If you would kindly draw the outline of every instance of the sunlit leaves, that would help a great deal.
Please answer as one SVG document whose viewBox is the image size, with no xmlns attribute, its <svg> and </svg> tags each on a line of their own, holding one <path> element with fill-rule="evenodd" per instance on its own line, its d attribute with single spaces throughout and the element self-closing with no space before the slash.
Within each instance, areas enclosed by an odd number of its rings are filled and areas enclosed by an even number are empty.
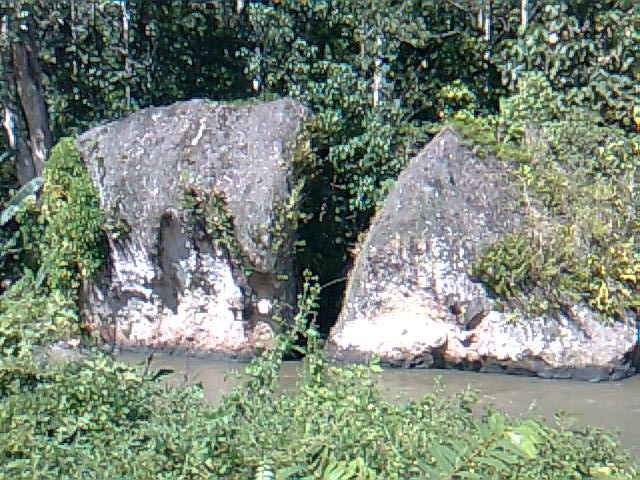
<svg viewBox="0 0 640 480">
<path fill-rule="evenodd" d="M 500 299 L 506 300 L 511 307 L 525 314 L 551 313 L 555 309 L 583 300 L 609 320 L 623 318 L 640 305 L 640 289 L 632 287 L 618 272 L 635 270 L 634 252 L 639 248 L 635 236 L 639 200 L 634 187 L 640 166 L 636 149 L 638 135 L 607 124 L 590 102 L 594 97 L 587 87 L 558 93 L 541 73 L 522 74 L 516 94 L 502 100 L 500 116 L 457 122 L 460 132 L 473 138 L 472 145 L 486 147 L 509 166 L 520 196 L 521 206 L 525 207 L 524 225 L 515 233 L 504 236 L 485 248 L 470 273 L 483 282 Z"/>
<path fill-rule="evenodd" d="M 50 268 L 47 277 L 47 285 L 52 289 L 59 289 L 66 294 L 74 296 L 81 278 L 90 276 L 99 266 L 102 260 L 101 243 L 102 214 L 99 207 L 97 193 L 82 162 L 73 139 L 64 139 L 54 147 L 43 172 L 44 180 L 40 204 L 46 220 L 38 246 L 42 262 L 48 261 L 56 268 Z"/>
</svg>

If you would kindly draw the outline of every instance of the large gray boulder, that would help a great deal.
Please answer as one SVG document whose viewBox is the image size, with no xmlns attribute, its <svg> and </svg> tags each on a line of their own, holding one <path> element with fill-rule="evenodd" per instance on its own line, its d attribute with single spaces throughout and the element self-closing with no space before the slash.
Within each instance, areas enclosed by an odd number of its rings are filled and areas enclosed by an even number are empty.
<svg viewBox="0 0 640 480">
<path fill-rule="evenodd" d="M 201 100 L 192 100 L 160 108 L 148 108 L 119 121 L 95 128 L 78 137 L 78 147 L 99 192 L 101 205 L 125 235 L 110 242 L 110 257 L 105 266 L 83 290 L 83 313 L 91 327 L 100 331 L 103 338 L 123 348 L 167 347 L 215 356 L 243 358 L 249 356 L 260 341 L 266 341 L 274 333 L 270 320 L 275 302 L 281 307 L 284 319 L 291 317 L 291 306 L 295 301 L 293 230 L 285 218 L 291 203 L 293 159 L 301 150 L 297 140 L 306 114 L 303 106 L 291 100 L 281 100 L 263 104 L 221 105 Z M 209 231 L 214 233 L 207 237 L 205 223 L 185 202 L 187 191 L 194 202 L 211 200 Z"/>
<path fill-rule="evenodd" d="M 508 169 L 497 161 L 480 161 L 450 128 L 444 128 L 433 140 L 403 171 L 385 203 L 374 219 L 351 273 L 342 311 L 330 334 L 326 349 L 327 356 L 348 361 L 364 361 L 373 353 L 379 355 L 382 363 L 395 366 L 452 367 L 528 374 L 551 378 L 618 379 L 635 373 L 630 359 L 637 341 L 633 318 L 610 325 L 603 324 L 586 305 L 577 304 L 554 318 L 512 318 L 495 307 L 494 301 L 481 283 L 473 281 L 468 273 L 482 246 L 518 229 L 524 219 L 516 189 L 507 186 Z"/>
</svg>

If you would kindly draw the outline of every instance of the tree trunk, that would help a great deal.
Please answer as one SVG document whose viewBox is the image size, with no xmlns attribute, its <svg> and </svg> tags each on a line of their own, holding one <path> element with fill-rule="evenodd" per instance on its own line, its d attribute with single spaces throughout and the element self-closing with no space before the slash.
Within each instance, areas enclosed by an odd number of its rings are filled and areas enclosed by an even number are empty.
<svg viewBox="0 0 640 480">
<path fill-rule="evenodd" d="M 523 31 L 526 30 L 528 21 L 528 4 L 527 0 L 521 0 L 521 24 Z"/>
<path fill-rule="evenodd" d="M 26 34 L 22 34 L 11 44 L 13 74 L 18 95 L 27 126 L 29 142 L 27 146 L 24 141 L 20 141 L 20 136 L 16 135 L 16 145 L 18 152 L 18 169 L 19 181 L 22 186 L 36 176 L 40 176 L 51 147 L 51 135 L 48 124 L 48 117 L 40 83 L 40 71 L 34 41 Z"/>
<path fill-rule="evenodd" d="M 126 0 L 121 0 L 120 4 L 122 15 L 122 35 L 124 47 L 123 52 L 124 57 L 125 79 L 126 84 L 125 88 L 126 110 L 128 113 L 131 109 L 131 89 L 130 85 L 131 79 L 131 69 L 129 55 L 130 55 L 129 48 L 129 13 Z"/>
</svg>

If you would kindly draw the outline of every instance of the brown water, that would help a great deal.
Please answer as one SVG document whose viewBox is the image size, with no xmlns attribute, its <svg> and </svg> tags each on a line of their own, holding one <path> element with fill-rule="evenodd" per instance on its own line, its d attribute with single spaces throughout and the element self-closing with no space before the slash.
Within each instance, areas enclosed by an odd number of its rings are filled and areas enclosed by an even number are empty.
<svg viewBox="0 0 640 480">
<path fill-rule="evenodd" d="M 561 408 L 575 417 L 577 427 L 589 425 L 619 431 L 621 445 L 631 453 L 633 462 L 640 462 L 640 375 L 616 382 L 593 383 L 567 380 L 547 380 L 538 378 L 451 370 L 386 369 L 381 373 L 372 375 L 386 399 L 398 404 L 413 399 L 418 399 L 425 393 L 432 391 L 435 377 L 440 375 L 448 393 L 452 394 L 469 387 L 479 390 L 479 405 L 492 404 L 496 407 L 511 414 L 532 417 L 542 416 L 550 425 L 554 426 L 554 413 Z M 239 384 L 239 380 L 229 379 L 225 382 L 222 377 L 233 367 L 244 376 L 244 364 L 201 359 L 180 355 L 155 354 L 151 369 L 171 368 L 177 373 L 163 378 L 170 386 L 184 381 L 186 375 L 189 383 L 201 382 L 207 399 L 214 403 Z M 284 362 L 279 376 L 283 391 L 294 389 L 301 369 L 301 362 Z M 146 361 L 146 354 L 125 352 L 118 355 L 119 359 L 132 364 Z M 535 409 L 528 410 L 533 401 Z"/>
</svg>

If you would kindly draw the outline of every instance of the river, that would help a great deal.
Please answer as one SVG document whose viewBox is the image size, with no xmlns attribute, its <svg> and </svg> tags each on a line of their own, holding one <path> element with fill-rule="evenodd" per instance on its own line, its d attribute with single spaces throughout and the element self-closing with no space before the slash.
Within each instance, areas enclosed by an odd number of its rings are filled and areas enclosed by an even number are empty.
<svg viewBox="0 0 640 480">
<path fill-rule="evenodd" d="M 575 426 L 579 427 L 588 425 L 620 431 L 620 444 L 631 453 L 633 462 L 640 462 L 640 375 L 619 381 L 596 383 L 566 380 L 549 380 L 531 377 L 434 369 L 386 369 L 381 373 L 372 375 L 386 399 L 398 403 L 412 399 L 417 399 L 425 393 L 432 391 L 435 377 L 440 375 L 448 394 L 464 390 L 468 385 L 479 391 L 479 405 L 491 404 L 509 414 L 536 417 L 540 414 L 550 425 L 554 427 L 554 413 L 559 409 L 567 411 L 576 419 Z M 156 353 L 150 368 L 154 370 L 162 368 L 172 369 L 177 373 L 163 378 L 170 386 L 183 381 L 186 373 L 189 382 L 201 382 L 207 399 L 214 404 L 226 393 L 230 392 L 239 381 L 233 379 L 223 380 L 225 373 L 234 368 L 244 375 L 244 364 L 195 358 L 180 354 L 173 355 Z M 299 361 L 284 362 L 279 376 L 283 392 L 294 388 L 302 365 Z M 117 358 L 130 364 L 145 362 L 146 355 L 142 353 L 121 352 Z M 528 410 L 533 401 L 536 407 Z"/>
</svg>

